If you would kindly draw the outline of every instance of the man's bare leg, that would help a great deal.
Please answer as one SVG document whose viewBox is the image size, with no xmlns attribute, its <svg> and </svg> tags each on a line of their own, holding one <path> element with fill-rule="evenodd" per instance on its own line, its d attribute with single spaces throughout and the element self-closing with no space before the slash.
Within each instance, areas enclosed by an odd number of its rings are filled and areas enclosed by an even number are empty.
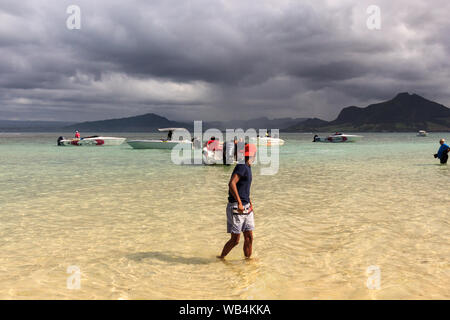
<svg viewBox="0 0 450 320">
<path fill-rule="evenodd" d="M 217 257 L 222 259 L 237 245 L 238 245 L 240 237 L 240 234 L 231 234 L 231 237 L 229 241 L 225 244 L 221 255 Z"/>
<path fill-rule="evenodd" d="M 245 231 L 244 234 L 244 246 L 243 248 L 245 257 L 249 259 L 252 253 L 252 248 L 253 236 L 252 231 Z"/>
</svg>

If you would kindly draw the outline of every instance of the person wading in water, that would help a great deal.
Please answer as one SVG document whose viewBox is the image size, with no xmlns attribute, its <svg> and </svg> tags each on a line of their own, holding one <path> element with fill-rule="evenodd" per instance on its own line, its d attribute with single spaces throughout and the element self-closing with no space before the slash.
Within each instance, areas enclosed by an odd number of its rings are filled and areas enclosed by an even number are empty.
<svg viewBox="0 0 450 320">
<path fill-rule="evenodd" d="M 435 158 L 439 158 L 441 164 L 446 164 L 448 160 L 448 152 L 450 151 L 450 147 L 446 144 L 445 143 L 445 139 L 441 139 L 439 143 L 440 143 L 440 147 L 437 154 L 434 155 Z"/>
<path fill-rule="evenodd" d="M 243 232 L 244 236 L 244 256 L 249 259 L 252 253 L 253 231 L 255 226 L 254 221 L 254 216 L 253 207 L 250 198 L 250 189 L 252 181 L 252 175 L 251 166 L 255 158 L 256 152 L 256 146 L 253 144 L 246 144 L 244 153 L 245 157 L 245 163 L 236 165 L 229 181 L 229 191 L 228 202 L 226 210 L 227 218 L 227 232 L 231 234 L 231 238 L 225 245 L 220 256 L 217 257 L 222 259 L 239 243 L 240 233 Z"/>
</svg>

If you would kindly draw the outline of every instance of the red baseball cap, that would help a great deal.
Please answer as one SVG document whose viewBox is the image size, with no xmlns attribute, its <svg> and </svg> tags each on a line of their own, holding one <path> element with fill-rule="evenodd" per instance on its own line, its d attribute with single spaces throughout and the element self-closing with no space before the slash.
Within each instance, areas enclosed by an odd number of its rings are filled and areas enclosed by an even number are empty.
<svg viewBox="0 0 450 320">
<path fill-rule="evenodd" d="M 255 156 L 256 154 L 257 149 L 255 145 L 253 144 L 246 144 L 245 147 L 245 156 Z"/>
</svg>

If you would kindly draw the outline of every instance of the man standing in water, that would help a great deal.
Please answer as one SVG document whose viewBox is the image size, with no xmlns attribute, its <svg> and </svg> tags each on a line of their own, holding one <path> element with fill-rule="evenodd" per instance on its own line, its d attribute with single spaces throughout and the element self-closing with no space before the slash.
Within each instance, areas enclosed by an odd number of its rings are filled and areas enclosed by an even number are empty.
<svg viewBox="0 0 450 320">
<path fill-rule="evenodd" d="M 252 248 L 254 224 L 254 218 L 253 207 L 250 198 L 250 189 L 252 181 L 252 175 L 251 166 L 255 158 L 256 152 L 256 146 L 253 144 L 246 144 L 244 153 L 245 157 L 245 163 L 236 165 L 229 181 L 229 191 L 228 202 L 226 210 L 227 218 L 227 232 L 231 234 L 231 238 L 225 245 L 221 254 L 218 258 L 222 259 L 239 243 L 240 233 L 243 232 L 244 236 L 244 254 L 247 259 L 252 255 Z"/>
<path fill-rule="evenodd" d="M 441 146 L 440 147 L 437 154 L 434 155 L 435 158 L 439 158 L 441 164 L 446 164 L 448 160 L 448 152 L 450 151 L 450 147 L 446 144 L 445 143 L 445 139 L 441 139 L 439 143 L 440 143 Z"/>
</svg>

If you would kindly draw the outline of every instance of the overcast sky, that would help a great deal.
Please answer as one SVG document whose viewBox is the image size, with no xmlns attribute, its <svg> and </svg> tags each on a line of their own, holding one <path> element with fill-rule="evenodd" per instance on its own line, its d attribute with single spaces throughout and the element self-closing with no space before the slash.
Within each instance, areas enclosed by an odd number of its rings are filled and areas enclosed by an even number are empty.
<svg viewBox="0 0 450 320">
<path fill-rule="evenodd" d="M 0 0 L 0 119 L 38 120 L 94 120 L 135 115 L 152 112 L 177 120 L 202 120 L 240 119 L 262 117 L 318 117 L 328 120 L 334 119 L 342 108 L 351 105 L 365 106 L 370 103 L 392 98 L 397 92 L 410 91 L 450 106 L 450 18 L 450 0 L 388 0 L 353 1 L 339 0 L 286 1 L 282 0 L 234 1 L 199 0 L 95 1 Z M 78 5 L 81 10 L 81 29 L 69 30 L 66 25 L 68 5 Z M 369 30 L 366 23 L 370 15 L 365 10 L 374 3 L 381 8 L 381 30 Z"/>
</svg>

